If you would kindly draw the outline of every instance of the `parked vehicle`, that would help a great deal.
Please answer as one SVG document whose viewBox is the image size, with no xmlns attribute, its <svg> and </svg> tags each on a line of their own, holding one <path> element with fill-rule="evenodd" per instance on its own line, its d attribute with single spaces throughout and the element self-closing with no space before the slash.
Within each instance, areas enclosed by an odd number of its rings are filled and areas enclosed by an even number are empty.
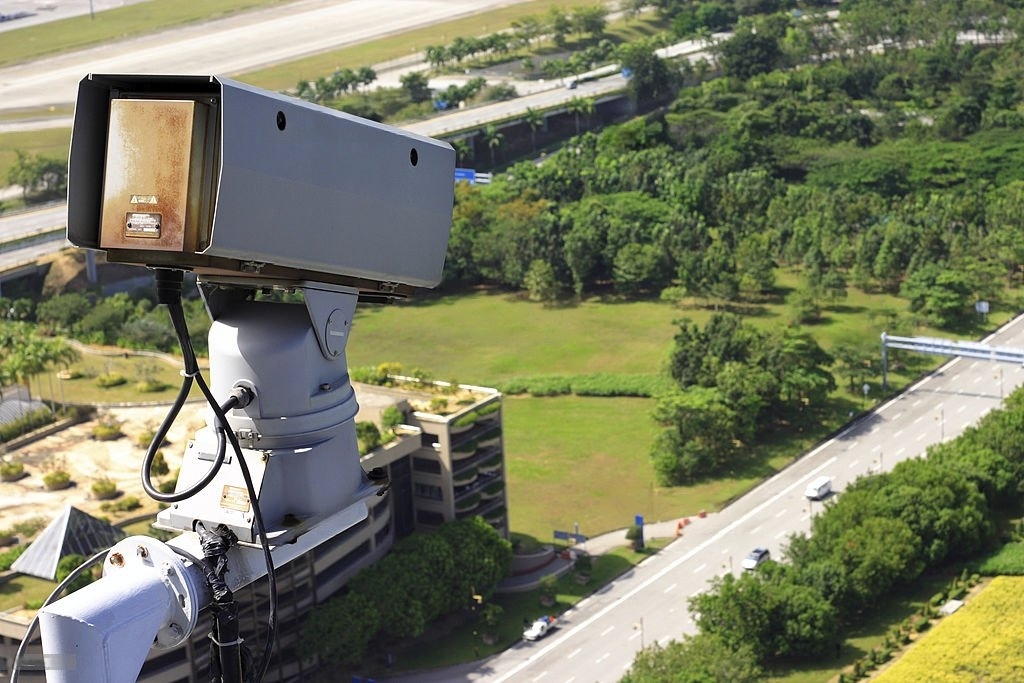
<svg viewBox="0 0 1024 683">
<path fill-rule="evenodd" d="M 829 495 L 832 491 L 832 479 L 827 476 L 823 476 L 816 479 L 808 485 L 805 491 L 805 495 L 808 499 L 815 500 L 820 500 Z"/>
<path fill-rule="evenodd" d="M 546 635 L 553 629 L 556 622 L 556 618 L 552 616 L 543 616 L 536 620 L 524 631 L 523 635 L 524 639 L 532 641 L 538 640 Z"/>
<path fill-rule="evenodd" d="M 753 570 L 770 559 L 770 553 L 767 548 L 759 547 L 751 551 L 742 562 L 741 565 L 744 570 Z"/>
</svg>

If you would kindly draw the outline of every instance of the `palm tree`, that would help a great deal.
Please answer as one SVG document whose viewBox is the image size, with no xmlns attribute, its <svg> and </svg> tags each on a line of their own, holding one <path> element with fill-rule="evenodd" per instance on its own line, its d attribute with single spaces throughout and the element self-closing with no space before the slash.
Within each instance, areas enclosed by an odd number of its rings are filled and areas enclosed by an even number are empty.
<svg viewBox="0 0 1024 683">
<path fill-rule="evenodd" d="M 495 160 L 496 149 L 503 143 L 504 135 L 498 131 L 494 125 L 488 125 L 482 132 L 482 134 L 490 151 L 491 155 L 492 167 L 496 165 L 496 158 Z"/>
<path fill-rule="evenodd" d="M 536 152 L 536 130 L 542 126 L 544 122 L 544 117 L 540 112 L 528 107 L 524 113 L 524 122 L 529 126 L 531 134 L 531 141 L 532 151 Z"/>
<path fill-rule="evenodd" d="M 356 82 L 365 88 L 367 87 L 377 79 L 377 73 L 370 67 L 364 66 L 359 68 L 356 77 Z"/>
<path fill-rule="evenodd" d="M 595 106 L 593 100 L 589 98 L 584 98 L 574 97 L 568 102 L 567 107 L 568 112 L 575 115 L 576 133 L 578 136 L 580 133 L 580 122 L 579 118 L 581 114 L 587 116 L 589 126 L 589 117 L 595 112 Z"/>
<path fill-rule="evenodd" d="M 462 137 L 449 141 L 457 155 L 457 162 L 461 167 L 462 161 L 472 154 L 472 146 L 467 138 Z"/>
<path fill-rule="evenodd" d="M 73 347 L 63 338 L 58 337 L 52 339 L 46 340 L 45 363 L 46 367 L 61 366 L 66 369 L 74 362 L 78 361 L 81 356 L 78 350 Z M 62 412 L 66 412 L 66 404 L 63 398 L 63 386 L 61 383 L 62 402 L 61 400 Z M 51 382 L 51 399 L 55 401 L 55 397 Z M 49 375 L 52 383 L 52 372 Z"/>
</svg>

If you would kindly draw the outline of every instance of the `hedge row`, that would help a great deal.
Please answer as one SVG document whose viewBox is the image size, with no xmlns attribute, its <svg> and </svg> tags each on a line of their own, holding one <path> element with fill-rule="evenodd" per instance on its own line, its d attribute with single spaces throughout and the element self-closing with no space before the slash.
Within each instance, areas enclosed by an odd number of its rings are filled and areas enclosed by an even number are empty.
<svg viewBox="0 0 1024 683">
<path fill-rule="evenodd" d="M 672 383 L 670 378 L 664 375 L 644 374 L 619 374 L 598 373 L 583 375 L 561 376 L 550 375 L 515 378 L 499 385 L 499 390 L 508 395 L 527 394 L 534 396 L 552 396 L 573 394 L 580 396 L 613 397 L 617 396 L 634 397 L 653 397 L 671 388 Z"/>
<path fill-rule="evenodd" d="M 10 422 L 0 425 L 0 441 L 7 441 L 27 433 L 37 428 L 53 422 L 54 418 L 51 412 L 48 408 L 38 408 Z"/>
</svg>

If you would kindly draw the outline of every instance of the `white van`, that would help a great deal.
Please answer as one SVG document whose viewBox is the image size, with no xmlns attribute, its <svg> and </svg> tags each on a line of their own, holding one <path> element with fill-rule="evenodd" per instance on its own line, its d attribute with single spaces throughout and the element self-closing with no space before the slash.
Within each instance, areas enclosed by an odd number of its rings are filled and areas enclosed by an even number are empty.
<svg viewBox="0 0 1024 683">
<path fill-rule="evenodd" d="M 820 500 L 828 495 L 832 490 L 832 481 L 830 477 L 826 476 L 822 476 L 810 483 L 805 490 L 805 495 L 808 499 L 815 500 Z"/>
</svg>

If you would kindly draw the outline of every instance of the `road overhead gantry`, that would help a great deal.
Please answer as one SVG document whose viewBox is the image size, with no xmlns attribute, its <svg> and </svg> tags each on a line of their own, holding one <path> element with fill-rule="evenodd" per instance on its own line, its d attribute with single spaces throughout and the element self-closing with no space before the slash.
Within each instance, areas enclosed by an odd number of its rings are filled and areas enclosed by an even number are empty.
<svg viewBox="0 0 1024 683">
<path fill-rule="evenodd" d="M 963 341 L 924 337 L 905 337 L 889 335 L 883 331 L 881 335 L 882 345 L 882 374 L 883 388 L 887 388 L 888 349 L 901 349 L 934 355 L 963 357 L 1014 364 L 1024 367 L 1024 350 L 1006 347 L 999 347 L 979 342 Z"/>
</svg>

